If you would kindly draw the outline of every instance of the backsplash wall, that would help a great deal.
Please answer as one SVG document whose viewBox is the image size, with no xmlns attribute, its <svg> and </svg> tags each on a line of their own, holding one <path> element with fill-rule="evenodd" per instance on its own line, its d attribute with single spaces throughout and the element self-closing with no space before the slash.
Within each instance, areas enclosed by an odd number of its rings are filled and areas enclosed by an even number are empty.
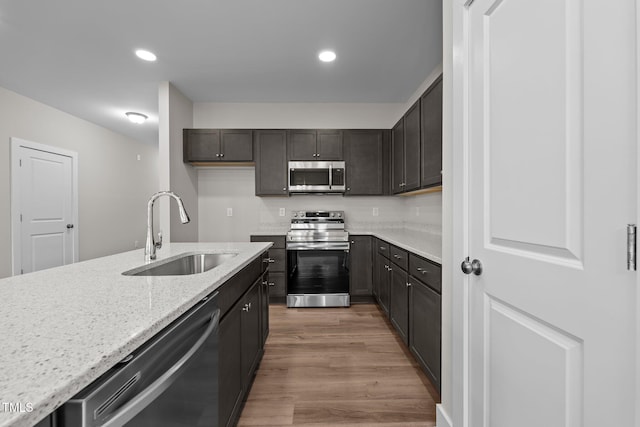
<svg viewBox="0 0 640 427">
<path fill-rule="evenodd" d="M 198 169 L 198 189 L 199 241 L 248 241 L 250 235 L 258 231 L 284 233 L 288 229 L 292 212 L 299 210 L 345 210 L 347 230 L 354 233 L 371 229 L 403 226 L 439 234 L 442 228 L 441 193 L 435 193 L 406 197 L 345 197 L 337 195 L 305 195 L 286 197 L 255 197 L 255 169 L 251 167 L 213 167 Z M 284 216 L 279 215 L 281 207 L 286 211 Z M 378 216 L 373 215 L 373 208 L 377 208 Z M 227 216 L 230 207 L 232 216 Z"/>
</svg>

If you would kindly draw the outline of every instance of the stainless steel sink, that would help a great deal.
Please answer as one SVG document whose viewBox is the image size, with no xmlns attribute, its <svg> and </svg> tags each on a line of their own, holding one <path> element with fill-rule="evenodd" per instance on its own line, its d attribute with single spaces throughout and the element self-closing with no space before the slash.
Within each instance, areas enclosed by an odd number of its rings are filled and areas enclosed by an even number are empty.
<svg viewBox="0 0 640 427">
<path fill-rule="evenodd" d="M 122 273 L 123 275 L 136 276 L 160 276 L 189 275 L 202 273 L 212 269 L 218 266 L 237 255 L 234 253 L 186 253 L 171 258 L 132 269 Z"/>
</svg>

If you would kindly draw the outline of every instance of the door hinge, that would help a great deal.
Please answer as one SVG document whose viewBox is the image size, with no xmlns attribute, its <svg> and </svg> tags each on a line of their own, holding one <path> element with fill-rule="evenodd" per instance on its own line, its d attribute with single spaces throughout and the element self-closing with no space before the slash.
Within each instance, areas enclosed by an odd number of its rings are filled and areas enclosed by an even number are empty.
<svg viewBox="0 0 640 427">
<path fill-rule="evenodd" d="M 627 227 L 627 270 L 632 271 L 636 271 L 636 230 L 637 228 L 635 224 L 628 224 Z"/>
<path fill-rule="evenodd" d="M 20 222 L 24 221 L 23 220 L 23 217 L 21 213 L 20 215 Z"/>
<path fill-rule="evenodd" d="M 23 166 L 22 165 L 22 159 L 19 159 L 19 167 Z"/>
</svg>

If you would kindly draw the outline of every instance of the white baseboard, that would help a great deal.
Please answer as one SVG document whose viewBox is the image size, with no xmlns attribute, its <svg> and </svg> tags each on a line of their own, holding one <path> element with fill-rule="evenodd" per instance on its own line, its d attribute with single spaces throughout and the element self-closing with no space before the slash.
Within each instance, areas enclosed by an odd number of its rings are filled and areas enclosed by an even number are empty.
<svg viewBox="0 0 640 427">
<path fill-rule="evenodd" d="M 437 404 L 436 407 L 436 427 L 453 427 L 451 420 L 451 419 L 444 409 L 441 404 Z"/>
</svg>

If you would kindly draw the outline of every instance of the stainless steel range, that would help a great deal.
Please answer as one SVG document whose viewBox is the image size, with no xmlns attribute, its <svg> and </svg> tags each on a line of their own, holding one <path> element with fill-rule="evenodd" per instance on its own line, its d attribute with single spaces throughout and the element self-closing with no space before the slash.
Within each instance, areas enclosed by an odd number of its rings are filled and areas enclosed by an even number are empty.
<svg viewBox="0 0 640 427">
<path fill-rule="evenodd" d="M 287 235 L 286 243 L 288 263 L 287 307 L 346 307 L 350 306 L 349 285 L 349 235 L 345 230 L 344 211 L 295 211 L 292 217 L 290 230 Z"/>
</svg>

